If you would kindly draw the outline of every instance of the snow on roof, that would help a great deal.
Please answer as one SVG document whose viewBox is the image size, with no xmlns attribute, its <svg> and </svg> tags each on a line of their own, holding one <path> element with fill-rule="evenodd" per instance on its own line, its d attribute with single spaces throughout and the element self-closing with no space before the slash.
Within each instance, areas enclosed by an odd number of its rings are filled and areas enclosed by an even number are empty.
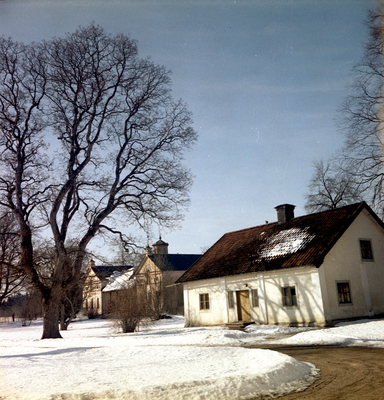
<svg viewBox="0 0 384 400">
<path fill-rule="evenodd" d="M 316 236 L 308 232 L 309 227 L 305 228 L 294 228 L 296 227 L 290 229 L 281 231 L 268 238 L 266 242 L 260 250 L 260 257 L 264 259 L 268 259 L 276 257 L 279 257 L 294 253 L 299 250 L 304 249 L 309 242 Z"/>
<path fill-rule="evenodd" d="M 102 291 L 106 292 L 125 289 L 134 285 L 135 281 L 130 279 L 134 271 L 134 269 L 132 268 L 124 272 L 116 271 L 114 271 L 112 275 L 107 278 L 108 282 L 109 281 Z"/>
</svg>

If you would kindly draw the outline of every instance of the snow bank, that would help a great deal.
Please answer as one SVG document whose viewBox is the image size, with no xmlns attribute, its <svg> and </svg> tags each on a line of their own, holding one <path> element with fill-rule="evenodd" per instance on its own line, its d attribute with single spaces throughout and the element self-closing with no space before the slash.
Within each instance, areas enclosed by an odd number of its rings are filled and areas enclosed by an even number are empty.
<svg viewBox="0 0 384 400">
<path fill-rule="evenodd" d="M 64 340 L 40 340 L 42 329 L 41 320 L 28 327 L 21 327 L 21 322 L 0 324 L 0 383 L 2 400 L 88 399 L 173 399 L 193 400 L 202 399 L 254 399 L 270 396 L 274 397 L 290 392 L 305 389 L 315 378 L 317 371 L 313 365 L 300 362 L 288 356 L 272 351 L 239 347 L 246 344 L 329 345 L 371 346 L 384 347 L 384 320 L 363 320 L 340 324 L 332 328 L 292 328 L 277 326 L 264 326 L 250 325 L 245 332 L 216 327 L 206 328 L 184 328 L 184 318 L 176 317 L 169 320 L 162 320 L 140 332 L 132 334 L 117 334 L 109 321 L 100 319 L 79 321 L 71 324 L 68 331 L 62 332 Z"/>
<path fill-rule="evenodd" d="M 355 346 L 384 347 L 384 320 L 360 320 L 358 321 L 341 323 L 332 328 L 326 328 L 313 330 L 302 332 L 288 338 L 280 340 L 279 343 L 294 345 L 332 345 Z"/>
<path fill-rule="evenodd" d="M 20 354 L 3 358 L 2 385 L 2 394 L 4 399 L 95 399 L 99 398 L 130 399 L 217 399 L 256 398 L 261 395 L 280 394 L 308 386 L 310 379 L 315 373 L 314 367 L 297 361 L 279 353 L 265 350 L 219 347 L 180 347 L 176 346 L 134 347 L 120 345 L 117 352 L 116 346 L 95 348 L 79 347 L 72 347 Z"/>
<path fill-rule="evenodd" d="M 313 365 L 300 362 L 288 356 L 269 350 L 238 348 L 239 343 L 245 340 L 246 333 L 219 328 L 215 329 L 184 329 L 180 326 L 184 319 L 163 321 L 148 331 L 131 334 L 114 334 L 110 322 L 103 320 L 87 320 L 72 324 L 67 332 L 62 332 L 64 340 L 39 340 L 41 333 L 41 323 L 34 323 L 29 327 L 22 327 L 18 324 L 1 324 L 0 329 L 0 380 L 2 400 L 67 399 L 165 399 L 254 399 L 265 395 L 275 396 L 306 388 L 315 378 L 317 371 Z"/>
</svg>

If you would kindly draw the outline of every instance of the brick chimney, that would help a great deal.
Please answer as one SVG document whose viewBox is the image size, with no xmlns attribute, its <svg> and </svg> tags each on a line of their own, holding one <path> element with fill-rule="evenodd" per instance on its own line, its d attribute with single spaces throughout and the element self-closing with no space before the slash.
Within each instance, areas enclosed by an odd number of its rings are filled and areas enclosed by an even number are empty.
<svg viewBox="0 0 384 400">
<path fill-rule="evenodd" d="M 281 204 L 283 205 L 276 206 L 275 209 L 277 213 L 278 224 L 283 224 L 294 218 L 294 212 L 295 206 L 290 204 Z"/>
</svg>

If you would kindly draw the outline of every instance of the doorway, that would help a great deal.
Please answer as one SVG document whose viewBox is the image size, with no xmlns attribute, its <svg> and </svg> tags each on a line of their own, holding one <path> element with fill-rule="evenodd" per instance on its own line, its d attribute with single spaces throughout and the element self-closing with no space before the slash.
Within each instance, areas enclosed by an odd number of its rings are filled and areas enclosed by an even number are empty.
<svg viewBox="0 0 384 400">
<path fill-rule="evenodd" d="M 251 322 L 250 300 L 249 291 L 250 290 L 243 290 L 241 291 L 236 291 L 237 309 L 238 317 L 238 321 Z"/>
</svg>

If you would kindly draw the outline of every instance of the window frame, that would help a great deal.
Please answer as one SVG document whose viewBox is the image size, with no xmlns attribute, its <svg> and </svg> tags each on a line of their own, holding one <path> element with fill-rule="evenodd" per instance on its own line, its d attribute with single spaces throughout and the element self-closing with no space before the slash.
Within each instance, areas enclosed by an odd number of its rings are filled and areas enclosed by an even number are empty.
<svg viewBox="0 0 384 400">
<path fill-rule="evenodd" d="M 364 262 L 373 262 L 374 260 L 374 258 L 372 246 L 372 240 L 370 239 L 366 239 L 363 238 L 359 239 L 359 245 L 361 261 Z M 369 244 L 369 249 L 363 249 L 362 244 L 365 243 Z M 370 257 L 365 257 L 363 256 L 367 253 L 365 252 L 370 253 Z"/>
<path fill-rule="evenodd" d="M 208 311 L 210 310 L 210 306 L 209 293 L 200 293 L 199 296 L 199 303 L 200 311 Z"/>
<path fill-rule="evenodd" d="M 298 306 L 296 285 L 291 285 L 289 286 L 283 286 L 281 287 L 282 301 L 283 307 L 296 307 Z M 288 294 L 284 294 L 286 289 Z M 292 294 L 292 289 L 294 290 L 294 294 Z M 287 299 L 289 301 L 284 301 Z"/>
<path fill-rule="evenodd" d="M 255 289 L 251 289 L 252 303 L 252 308 L 258 308 L 259 306 L 259 299 L 258 290 L 257 288 Z"/>
<path fill-rule="evenodd" d="M 234 291 L 230 290 L 228 290 L 228 308 L 230 309 L 234 309 L 235 307 Z"/>
<path fill-rule="evenodd" d="M 339 306 L 346 306 L 353 305 L 352 298 L 350 281 L 343 280 L 345 281 L 336 281 L 337 297 Z M 340 286 L 343 285 L 347 285 L 347 296 L 349 297 L 349 301 L 340 301 L 342 295 L 344 296 L 345 294 L 340 291 Z"/>
</svg>

